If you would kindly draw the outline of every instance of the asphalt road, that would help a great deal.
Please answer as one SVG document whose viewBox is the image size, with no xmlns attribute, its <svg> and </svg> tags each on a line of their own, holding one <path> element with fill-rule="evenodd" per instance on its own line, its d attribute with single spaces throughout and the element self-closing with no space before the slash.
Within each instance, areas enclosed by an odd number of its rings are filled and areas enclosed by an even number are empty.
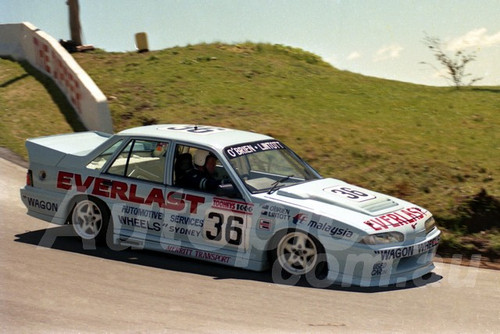
<svg viewBox="0 0 500 334">
<path fill-rule="evenodd" d="M 105 248 L 90 249 L 74 236 L 70 228 L 49 224 L 27 216 L 19 197 L 19 189 L 25 183 L 25 169 L 0 157 L 0 333 L 135 333 L 139 332 L 158 333 L 379 333 L 500 333 L 500 271 L 438 263 L 433 273 L 425 278 L 406 285 L 374 289 L 336 286 L 320 289 L 305 285 L 291 286 L 274 284 L 270 272 L 258 273 L 205 263 L 164 254 L 133 250 L 115 251 Z"/>
</svg>

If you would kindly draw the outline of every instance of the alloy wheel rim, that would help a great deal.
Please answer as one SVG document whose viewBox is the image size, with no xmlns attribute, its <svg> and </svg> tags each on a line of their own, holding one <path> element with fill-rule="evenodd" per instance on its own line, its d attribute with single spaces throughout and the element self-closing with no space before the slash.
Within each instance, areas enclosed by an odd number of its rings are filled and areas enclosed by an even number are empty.
<svg viewBox="0 0 500 334">
<path fill-rule="evenodd" d="M 85 200 L 78 203 L 75 207 L 73 212 L 72 221 L 75 232 L 82 238 L 87 240 L 94 239 L 99 233 L 102 227 L 103 219 L 101 211 L 97 205 L 93 202 L 89 200 Z"/>
<path fill-rule="evenodd" d="M 278 246 L 278 259 L 282 267 L 291 274 L 298 275 L 302 275 L 306 274 L 314 268 L 317 261 L 318 254 L 317 253 L 317 248 L 313 240 L 306 234 L 294 232 L 287 235 L 281 240 Z"/>
</svg>

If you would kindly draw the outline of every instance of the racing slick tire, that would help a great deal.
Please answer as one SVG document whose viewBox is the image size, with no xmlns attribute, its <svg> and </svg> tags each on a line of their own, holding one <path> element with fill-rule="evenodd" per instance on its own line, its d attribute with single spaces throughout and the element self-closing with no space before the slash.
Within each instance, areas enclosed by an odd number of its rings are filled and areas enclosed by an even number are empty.
<svg viewBox="0 0 500 334">
<path fill-rule="evenodd" d="M 106 236 L 108 228 L 110 216 L 109 211 L 106 205 L 97 199 L 85 196 L 77 199 L 71 214 L 71 223 L 76 234 L 85 241 L 95 240 L 99 244 L 104 244 L 106 241 Z"/>
<path fill-rule="evenodd" d="M 273 278 L 277 279 L 284 282 L 288 281 L 293 283 L 305 277 L 308 282 L 313 285 L 322 285 L 321 282 L 326 276 L 328 268 L 326 261 L 326 257 L 324 248 L 318 240 L 313 236 L 307 233 L 296 230 L 289 230 L 276 236 L 271 249 L 271 263 L 273 270 Z M 279 272 L 275 272 L 277 267 Z M 274 277 L 276 273 L 278 276 Z"/>
</svg>

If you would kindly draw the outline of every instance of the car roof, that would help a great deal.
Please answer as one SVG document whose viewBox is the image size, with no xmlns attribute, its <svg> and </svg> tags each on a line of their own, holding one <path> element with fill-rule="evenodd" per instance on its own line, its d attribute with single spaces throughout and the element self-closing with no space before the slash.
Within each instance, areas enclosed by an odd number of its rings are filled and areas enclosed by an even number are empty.
<svg viewBox="0 0 500 334">
<path fill-rule="evenodd" d="M 182 124 L 158 124 L 132 128 L 122 131 L 116 134 L 122 136 L 136 136 L 157 138 L 161 138 L 171 140 L 181 141 L 203 146 L 209 146 L 221 150 L 228 146 L 249 142 L 273 139 L 272 137 L 252 132 L 213 126 Z"/>
</svg>

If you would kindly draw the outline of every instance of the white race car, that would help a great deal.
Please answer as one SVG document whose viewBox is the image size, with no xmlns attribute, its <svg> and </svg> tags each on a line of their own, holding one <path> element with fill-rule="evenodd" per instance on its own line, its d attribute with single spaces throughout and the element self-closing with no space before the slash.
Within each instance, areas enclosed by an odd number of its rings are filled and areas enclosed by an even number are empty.
<svg viewBox="0 0 500 334">
<path fill-rule="evenodd" d="M 26 144 L 29 155 L 29 167 L 26 186 L 21 189 L 21 197 L 31 216 L 57 224 L 72 224 L 77 235 L 88 242 L 106 242 L 127 247 L 156 250 L 257 271 L 272 268 L 273 279 L 277 282 L 293 283 L 302 277 L 314 286 L 324 286 L 336 282 L 343 285 L 384 286 L 418 278 L 434 269 L 432 261 L 440 239 L 440 233 L 430 212 L 418 206 L 396 198 L 364 189 L 333 178 L 323 178 L 284 144 L 269 136 L 248 132 L 216 127 L 172 124 L 137 127 L 112 135 L 96 132 L 86 132 L 29 139 Z"/>
</svg>

